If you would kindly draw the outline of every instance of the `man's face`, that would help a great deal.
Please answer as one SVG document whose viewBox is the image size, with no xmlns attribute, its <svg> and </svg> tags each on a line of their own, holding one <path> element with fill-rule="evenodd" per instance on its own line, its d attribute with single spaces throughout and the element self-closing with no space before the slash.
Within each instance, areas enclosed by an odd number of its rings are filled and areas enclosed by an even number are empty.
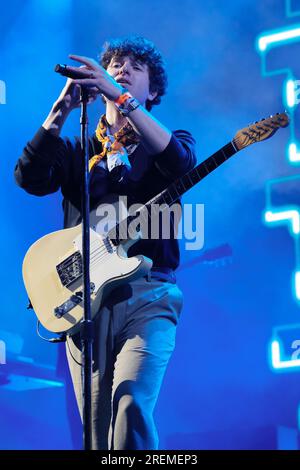
<svg viewBox="0 0 300 470">
<path fill-rule="evenodd" d="M 123 57 L 113 56 L 107 68 L 107 72 L 119 83 L 127 89 L 143 106 L 149 98 L 150 101 L 154 99 L 157 93 L 149 90 L 150 85 L 149 76 L 149 72 L 147 64 L 141 63 L 132 56 L 125 56 Z"/>
</svg>

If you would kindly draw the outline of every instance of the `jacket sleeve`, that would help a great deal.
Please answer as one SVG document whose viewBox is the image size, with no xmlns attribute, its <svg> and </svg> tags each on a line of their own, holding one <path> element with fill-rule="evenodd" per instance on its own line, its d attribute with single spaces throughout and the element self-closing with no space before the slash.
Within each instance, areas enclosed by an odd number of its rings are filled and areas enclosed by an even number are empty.
<svg viewBox="0 0 300 470">
<path fill-rule="evenodd" d="M 194 167 L 196 163 L 195 140 L 189 132 L 184 130 L 174 130 L 169 143 L 163 152 L 155 156 L 155 164 L 161 173 L 169 179 L 172 180 L 183 175 Z"/>
<path fill-rule="evenodd" d="M 70 168 L 72 153 L 77 150 L 77 143 L 73 144 L 68 140 L 63 140 L 62 138 L 54 136 L 42 127 L 41 127 L 30 142 L 28 142 L 24 149 L 22 154 L 18 160 L 15 169 L 15 179 L 17 184 L 31 194 L 41 196 L 56 192 L 62 186 L 67 184 L 70 173 Z"/>
<path fill-rule="evenodd" d="M 154 165 L 157 171 L 161 174 L 165 183 L 170 182 L 183 175 L 194 167 L 196 163 L 195 140 L 189 132 L 184 130 L 174 130 L 172 134 L 170 141 L 164 151 L 152 157 L 154 161 Z M 144 179 L 139 180 L 132 174 L 132 170 L 125 165 L 113 169 L 110 175 L 111 188 L 113 192 L 119 192 L 122 194 L 127 194 L 135 193 L 140 187 Z"/>
</svg>

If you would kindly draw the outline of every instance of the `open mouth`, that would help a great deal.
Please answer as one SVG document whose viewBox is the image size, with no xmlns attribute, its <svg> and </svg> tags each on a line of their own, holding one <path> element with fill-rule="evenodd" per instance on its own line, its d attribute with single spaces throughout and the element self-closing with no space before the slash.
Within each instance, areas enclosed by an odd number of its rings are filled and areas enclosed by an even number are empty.
<svg viewBox="0 0 300 470">
<path fill-rule="evenodd" d="M 128 81 L 124 79 L 116 79 L 116 82 L 120 84 L 130 85 L 132 84 Z"/>
</svg>

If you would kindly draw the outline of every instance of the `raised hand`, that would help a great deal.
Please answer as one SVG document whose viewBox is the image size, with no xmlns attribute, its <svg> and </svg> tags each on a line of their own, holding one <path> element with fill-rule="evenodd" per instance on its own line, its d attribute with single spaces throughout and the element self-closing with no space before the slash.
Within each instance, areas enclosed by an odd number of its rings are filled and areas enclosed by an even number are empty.
<svg viewBox="0 0 300 470">
<path fill-rule="evenodd" d="M 85 78 L 73 80 L 73 83 L 77 85 L 82 85 L 88 87 L 88 89 L 97 89 L 99 93 L 103 94 L 108 100 L 115 100 L 119 97 L 122 92 L 122 86 L 116 82 L 112 76 L 100 65 L 93 59 L 82 56 L 75 55 L 71 54 L 73 55 L 69 55 L 70 58 L 79 62 L 82 64 L 81 70 L 86 72 Z M 71 70 L 77 71 L 79 67 L 75 67 L 67 66 Z"/>
</svg>

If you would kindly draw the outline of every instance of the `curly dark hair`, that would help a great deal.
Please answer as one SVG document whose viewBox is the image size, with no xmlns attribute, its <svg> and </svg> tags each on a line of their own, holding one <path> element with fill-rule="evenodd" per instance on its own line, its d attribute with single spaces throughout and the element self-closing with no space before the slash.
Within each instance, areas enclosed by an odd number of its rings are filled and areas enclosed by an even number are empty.
<svg viewBox="0 0 300 470">
<path fill-rule="evenodd" d="M 167 83 L 167 75 L 165 69 L 165 64 L 161 54 L 154 44 L 152 42 L 141 36 L 133 35 L 121 38 L 110 39 L 104 43 L 102 52 L 99 58 L 100 63 L 106 70 L 113 57 L 133 56 L 135 60 L 147 65 L 149 72 L 150 92 L 157 92 L 157 95 L 153 101 L 147 100 L 146 104 L 146 108 L 149 112 L 153 105 L 158 105 L 161 101 L 161 97 L 166 93 Z"/>
</svg>

